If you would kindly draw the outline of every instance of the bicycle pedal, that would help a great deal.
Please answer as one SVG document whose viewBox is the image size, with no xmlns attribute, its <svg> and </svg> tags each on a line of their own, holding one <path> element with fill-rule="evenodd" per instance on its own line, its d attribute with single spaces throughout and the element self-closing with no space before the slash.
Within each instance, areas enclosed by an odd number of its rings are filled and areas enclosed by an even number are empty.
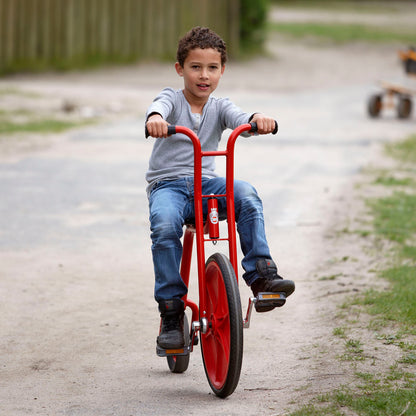
<svg viewBox="0 0 416 416">
<path fill-rule="evenodd" d="M 190 351 L 190 346 L 185 346 L 180 348 L 172 349 L 166 349 L 162 348 L 157 345 L 156 348 L 156 353 L 159 357 L 176 356 L 181 356 L 189 355 Z"/>
<path fill-rule="evenodd" d="M 277 307 L 282 307 L 286 301 L 286 297 L 284 293 L 280 292 L 260 292 L 257 296 L 255 302 L 255 308 L 257 312 L 266 312 L 271 310 Z"/>
</svg>

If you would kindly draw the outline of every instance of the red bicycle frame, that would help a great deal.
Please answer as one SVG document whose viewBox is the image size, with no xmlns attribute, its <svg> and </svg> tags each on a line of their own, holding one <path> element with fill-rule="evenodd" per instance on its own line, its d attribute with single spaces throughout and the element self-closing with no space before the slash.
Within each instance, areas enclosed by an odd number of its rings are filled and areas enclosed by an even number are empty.
<svg viewBox="0 0 416 416">
<path fill-rule="evenodd" d="M 191 139 L 194 150 L 194 194 L 195 216 L 195 229 L 187 227 L 184 235 L 182 259 L 180 273 L 184 282 L 188 287 L 190 274 L 192 251 L 194 235 L 196 230 L 197 266 L 199 281 L 199 297 L 200 311 L 197 304 L 187 299 L 187 294 L 183 298 L 185 305 L 191 308 L 192 312 L 192 323 L 206 317 L 205 281 L 205 250 L 204 243 L 208 241 L 219 241 L 223 240 L 228 241 L 229 251 L 229 258 L 235 272 L 236 277 L 238 282 L 238 274 L 235 219 L 234 202 L 234 152 L 235 142 L 238 136 L 243 133 L 252 129 L 252 125 L 247 123 L 240 126 L 233 130 L 228 139 L 226 150 L 220 151 L 202 151 L 200 142 L 196 134 L 188 128 L 180 126 L 174 126 L 175 131 L 171 134 L 180 133 L 187 135 Z M 214 239 L 204 237 L 203 198 L 218 198 L 221 197 L 226 197 L 228 232 L 228 238 L 223 238 Z M 210 156 L 226 156 L 226 193 L 219 195 L 202 195 L 202 158 Z"/>
<path fill-rule="evenodd" d="M 257 132 L 257 123 L 246 123 L 233 130 L 227 141 L 226 150 L 203 151 L 197 135 L 188 128 L 180 126 L 168 126 L 168 135 L 179 134 L 186 135 L 192 141 L 194 153 L 194 197 L 195 225 L 186 225 L 180 270 L 181 277 L 186 286 L 189 287 L 193 241 L 196 233 L 199 306 L 185 295 L 183 299 L 185 306 L 192 310 L 192 327 L 190 333 L 185 335 L 185 348 L 171 349 L 156 348 L 158 356 L 166 356 L 171 372 L 185 372 L 189 363 L 189 354 L 197 343 L 197 333 L 200 335 L 202 357 L 209 384 L 216 395 L 223 398 L 233 393 L 238 383 L 241 370 L 243 347 L 243 328 L 248 328 L 253 305 L 260 299 L 250 297 L 246 319 L 242 320 L 240 296 L 238 285 L 238 275 L 234 194 L 234 148 L 237 137 L 246 131 Z M 202 194 L 202 157 L 226 156 L 226 179 L 225 194 L 207 195 Z M 218 198 L 225 198 L 228 229 L 227 238 L 220 238 L 218 223 Z M 229 253 L 228 257 L 221 253 L 215 253 L 205 260 L 205 242 L 216 242 L 220 240 L 228 241 Z M 203 210 L 204 197 L 207 201 L 208 211 L 205 227 Z M 184 324 L 188 330 L 188 319 L 185 315 Z M 277 133 L 277 122 L 273 133 Z M 261 295 L 274 295 L 267 292 Z M 281 294 L 276 294 L 279 299 Z"/>
</svg>

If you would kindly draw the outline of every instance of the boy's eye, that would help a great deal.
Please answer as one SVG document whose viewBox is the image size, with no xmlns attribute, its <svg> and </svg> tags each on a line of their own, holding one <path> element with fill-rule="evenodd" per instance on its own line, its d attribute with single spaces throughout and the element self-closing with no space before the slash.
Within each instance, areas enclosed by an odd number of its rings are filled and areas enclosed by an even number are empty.
<svg viewBox="0 0 416 416">
<path fill-rule="evenodd" d="M 199 69 L 199 66 L 197 65 L 192 65 L 191 68 L 194 69 Z"/>
</svg>

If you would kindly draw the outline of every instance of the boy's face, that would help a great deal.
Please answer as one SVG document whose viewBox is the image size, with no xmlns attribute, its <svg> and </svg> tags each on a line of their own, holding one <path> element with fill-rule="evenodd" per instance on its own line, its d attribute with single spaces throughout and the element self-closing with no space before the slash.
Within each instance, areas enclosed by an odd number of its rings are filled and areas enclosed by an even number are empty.
<svg viewBox="0 0 416 416">
<path fill-rule="evenodd" d="M 183 67 L 177 62 L 175 66 L 177 73 L 184 78 L 185 96 L 190 102 L 206 102 L 211 94 L 217 87 L 220 79 L 225 69 L 221 62 L 221 53 L 215 49 L 209 48 L 205 49 L 195 48 L 190 51 L 184 63 Z"/>
</svg>

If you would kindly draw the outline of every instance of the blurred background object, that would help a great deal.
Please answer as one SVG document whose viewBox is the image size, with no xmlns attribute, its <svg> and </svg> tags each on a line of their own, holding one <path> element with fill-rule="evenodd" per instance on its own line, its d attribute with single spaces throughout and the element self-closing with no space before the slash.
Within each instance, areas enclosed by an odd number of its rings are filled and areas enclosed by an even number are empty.
<svg viewBox="0 0 416 416">
<path fill-rule="evenodd" d="M 375 118 L 380 116 L 382 109 L 389 108 L 396 109 L 397 115 L 398 118 L 403 119 L 409 118 L 412 112 L 413 104 L 412 96 L 416 94 L 416 83 L 411 86 L 401 83 L 401 84 L 382 81 L 381 84 L 381 92 L 379 92 L 370 96 L 367 107 L 369 116 Z M 416 79 L 416 53 L 414 47 L 410 47 L 406 50 L 401 50 L 398 52 L 400 58 L 403 63 L 405 74 Z"/>
<path fill-rule="evenodd" d="M 235 56 L 254 43 L 257 48 L 265 37 L 262 33 L 266 21 L 268 0 L 35 0 L 0 0 L 0 74 L 15 72 L 51 69 L 67 69 L 89 67 L 109 63 L 125 63 L 143 60 L 171 60 L 175 55 L 178 38 L 195 25 L 208 26 L 221 35 L 227 43 L 230 55 Z"/>
</svg>

